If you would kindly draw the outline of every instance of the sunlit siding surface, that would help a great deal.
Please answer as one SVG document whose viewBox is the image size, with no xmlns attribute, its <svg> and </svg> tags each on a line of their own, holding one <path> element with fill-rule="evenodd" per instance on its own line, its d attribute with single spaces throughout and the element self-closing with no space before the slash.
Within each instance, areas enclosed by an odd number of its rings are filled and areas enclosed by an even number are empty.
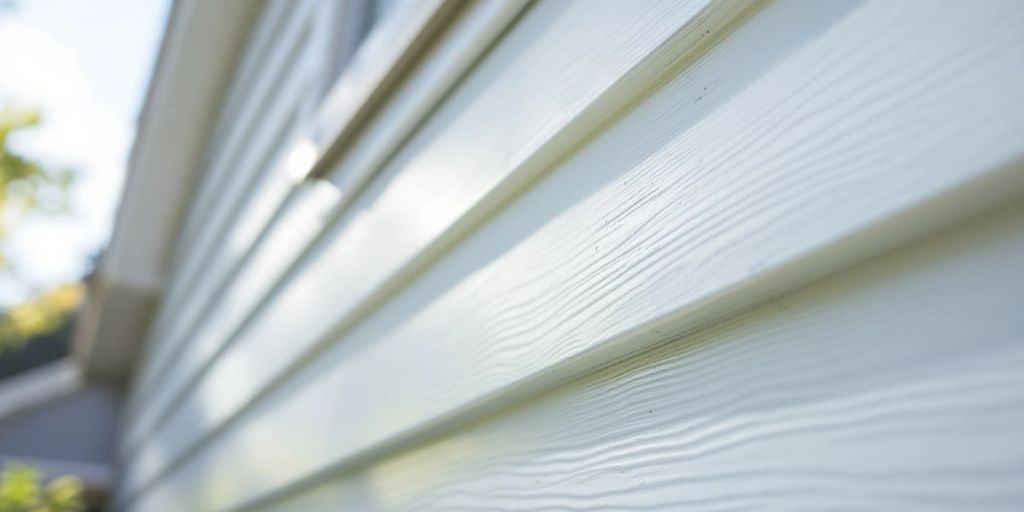
<svg viewBox="0 0 1024 512">
<path fill-rule="evenodd" d="M 204 176 L 178 243 L 174 277 L 153 325 L 132 393 L 120 447 L 125 466 L 116 504 L 127 510 L 1016 510 L 1024 500 L 1024 108 L 1024 4 L 1014 1 L 850 1 L 587 0 L 388 2 L 339 77 L 330 76 L 336 15 L 330 0 L 269 1 L 252 34 L 206 154 Z"/>
</svg>

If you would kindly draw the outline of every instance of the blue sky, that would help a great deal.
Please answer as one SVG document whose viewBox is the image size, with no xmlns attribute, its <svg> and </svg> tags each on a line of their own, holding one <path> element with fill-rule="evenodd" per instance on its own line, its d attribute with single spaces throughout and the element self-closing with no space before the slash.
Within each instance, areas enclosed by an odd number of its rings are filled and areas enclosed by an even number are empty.
<svg viewBox="0 0 1024 512">
<path fill-rule="evenodd" d="M 33 217 L 25 220 L 3 243 L 25 283 L 0 276 L 0 307 L 25 299 L 36 290 L 79 278 L 90 266 L 89 257 L 106 244 L 123 181 L 126 161 L 134 134 L 136 120 L 159 44 L 168 6 L 168 0 L 17 0 L 14 9 L 0 12 L 0 101 L 41 108 L 44 125 L 14 141 L 16 148 L 52 165 L 71 167 L 79 172 L 71 194 L 72 215 L 57 218 Z"/>
</svg>

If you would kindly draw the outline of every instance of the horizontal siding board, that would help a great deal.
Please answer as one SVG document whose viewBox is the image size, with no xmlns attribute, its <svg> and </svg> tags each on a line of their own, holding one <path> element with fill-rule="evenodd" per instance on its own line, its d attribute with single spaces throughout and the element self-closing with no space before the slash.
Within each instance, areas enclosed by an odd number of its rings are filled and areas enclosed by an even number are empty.
<svg viewBox="0 0 1024 512">
<path fill-rule="evenodd" d="M 125 444 L 134 449 L 153 429 L 229 340 L 261 300 L 268 296 L 279 279 L 313 238 L 339 210 L 354 199 L 365 182 L 430 111 L 461 76 L 523 8 L 525 3 L 495 0 L 480 3 L 470 9 L 436 48 L 424 56 L 424 65 L 395 93 L 395 97 L 370 124 L 341 161 L 331 176 L 336 188 L 325 183 L 310 187 L 319 191 L 314 194 L 299 194 L 281 215 L 282 219 L 268 224 L 267 220 L 291 182 L 284 172 L 270 173 L 268 190 L 255 193 L 253 212 L 240 215 L 226 242 L 225 257 L 217 258 L 208 273 L 213 275 L 228 274 L 225 286 L 204 311 L 198 325 L 176 344 L 179 352 L 159 381 L 159 389 L 144 394 L 149 400 L 147 415 L 137 419 Z M 241 260 L 237 269 L 227 269 L 225 263 Z M 258 235 L 267 238 L 256 245 L 248 243 Z M 249 254 L 243 259 L 237 255 L 247 250 Z M 194 300 L 204 295 L 196 291 Z"/>
<path fill-rule="evenodd" d="M 414 131 L 494 43 L 530 3 L 526 1 L 510 0 L 492 0 L 478 3 L 467 11 L 435 49 L 424 57 L 425 64 L 404 81 L 389 104 L 366 123 L 365 130 L 354 143 L 343 152 L 323 176 L 342 192 L 344 202 L 351 203 L 372 176 L 382 168 Z"/>
<path fill-rule="evenodd" d="M 230 283 L 214 297 L 198 328 L 190 332 L 174 361 L 155 390 L 148 394 L 147 408 L 136 419 L 128 433 L 133 437 L 124 440 L 125 452 L 129 454 L 147 441 L 147 437 L 172 408 L 176 400 L 180 400 L 195 382 L 194 378 L 203 368 L 204 363 L 215 357 L 236 328 L 265 298 L 276 278 L 280 276 L 326 224 L 338 202 L 338 191 L 325 182 L 310 182 L 302 184 L 284 200 L 280 210 L 269 222 L 264 232 L 241 262 L 237 275 L 229 276 Z"/>
<path fill-rule="evenodd" d="M 351 140 L 352 134 L 360 132 L 361 126 L 391 92 L 437 36 L 444 31 L 452 17 L 469 4 L 456 0 L 421 0 L 401 2 L 397 9 L 390 10 L 378 21 L 357 52 L 340 79 L 331 89 L 321 108 L 316 113 L 314 121 L 313 140 L 321 154 L 330 153 L 336 154 Z M 332 158 L 322 159 L 321 164 L 328 165 Z M 317 174 L 314 168 L 310 173 Z"/>
<path fill-rule="evenodd" d="M 180 279 L 194 279 L 187 287 L 183 301 L 169 318 L 173 318 L 157 336 L 164 349 L 155 351 L 152 370 L 138 383 L 139 392 L 147 397 L 147 404 L 138 407 L 125 440 L 130 444 L 137 442 L 136 427 L 147 423 L 162 404 L 153 400 L 166 386 L 166 376 L 177 361 L 177 356 L 190 341 L 188 336 L 231 270 L 235 268 L 248 251 L 262 229 L 253 229 L 253 223 L 266 223 L 295 183 L 284 170 L 286 143 L 294 139 L 302 111 L 308 111 L 308 95 L 311 90 L 315 60 L 311 54 L 300 54 L 286 73 L 293 75 L 276 94 L 246 152 L 246 157 L 237 163 L 237 178 L 223 193 L 218 204 L 209 215 L 207 225 L 202 237 L 203 246 L 195 248 L 197 267 L 191 276 L 184 272 Z"/>
<path fill-rule="evenodd" d="M 186 299 L 192 290 L 193 280 L 201 269 L 198 260 L 206 256 L 212 242 L 210 231 L 216 231 L 224 221 L 223 215 L 232 211 L 230 207 L 237 207 L 238 196 L 246 191 L 259 176 L 260 164 L 244 167 L 247 158 L 266 155 L 273 147 L 254 147 L 254 137 L 271 136 L 280 131 L 281 126 L 274 126 L 265 119 L 268 109 L 281 108 L 286 101 L 275 97 L 283 91 L 273 89 L 302 86 L 310 80 L 298 73 L 288 78 L 288 71 L 295 71 L 297 64 L 309 64 L 307 59 L 294 53 L 307 37 L 309 2 L 304 2 L 289 17 L 289 22 L 280 36 L 281 44 L 277 45 L 274 52 L 249 90 L 245 102 L 246 109 L 232 126 L 228 138 L 208 163 L 207 177 L 199 190 L 212 195 L 205 200 L 200 196 L 190 210 L 190 221 L 199 224 L 190 235 L 184 234 L 179 244 L 183 249 L 176 259 L 170 286 L 149 334 L 149 344 L 153 345 L 148 355 L 144 370 L 138 377 L 136 396 L 149 394 L 156 374 L 164 370 L 169 356 L 178 348 L 168 337 L 168 330 L 179 327 L 181 310 L 189 304 Z M 129 417 L 133 417 L 141 404 L 133 402 Z M 269 144 L 280 144 L 279 140 Z"/>
<path fill-rule="evenodd" d="M 216 130 L 207 149 L 203 165 L 206 171 L 201 184 L 197 188 L 192 210 L 181 233 L 175 260 L 177 263 L 184 255 L 180 253 L 188 248 L 202 222 L 202 215 L 198 212 L 205 212 L 216 193 L 228 169 L 222 165 L 215 172 L 212 168 L 212 161 L 222 156 L 227 138 L 242 128 L 238 123 L 238 111 L 247 101 L 251 101 L 252 89 L 255 84 L 254 75 L 267 64 L 273 47 L 272 42 L 291 18 L 284 13 L 296 7 L 296 0 L 268 0 L 264 4 L 259 21 L 246 44 L 246 50 L 231 84 L 227 98 L 217 120 Z"/>
<path fill-rule="evenodd" d="M 235 122 L 238 106 L 247 96 L 251 85 L 251 75 L 259 65 L 266 60 L 269 34 L 279 29 L 279 23 L 288 17 L 282 16 L 282 9 L 289 8 L 291 0 L 267 1 L 249 39 L 238 67 L 238 75 L 231 80 L 224 107 L 217 117 L 217 122 L 210 144 L 205 150 L 202 164 L 204 171 L 201 175 L 193 205 L 185 216 L 185 223 L 178 238 L 170 266 L 174 270 L 191 245 L 188 241 L 193 239 L 201 217 L 198 212 L 206 209 L 206 203 L 218 188 L 222 176 L 211 174 L 210 163 L 223 149 L 225 138 L 233 131 L 239 129 Z M 169 314 L 168 308 L 161 308 L 158 312 L 140 357 L 140 366 L 136 372 L 137 382 L 152 371 L 156 346 L 160 344 L 155 334 L 166 328 Z M 138 406 L 141 393 L 134 387 L 125 411 L 125 417 L 133 417 Z M 171 288 L 181 287 L 172 277 L 169 281 Z"/>
<path fill-rule="evenodd" d="M 219 191 L 213 204 L 203 212 L 203 225 L 195 239 L 189 242 L 190 254 L 183 261 L 176 279 L 184 285 L 178 303 L 168 302 L 172 328 L 181 325 L 180 317 L 188 315 L 182 312 L 195 303 L 193 299 L 194 286 L 204 278 L 209 259 L 219 247 L 225 229 L 229 228 L 244 201 L 251 196 L 254 188 L 269 172 L 273 172 L 275 160 L 285 149 L 291 126 L 296 115 L 307 106 L 319 56 L 309 52 L 311 39 L 308 32 L 299 40 L 293 42 L 286 67 L 276 71 L 277 82 L 260 108 L 259 116 L 248 127 L 249 132 L 244 144 L 230 163 L 230 177 Z"/>
<path fill-rule="evenodd" d="M 654 2 L 642 5 L 616 1 L 581 4 L 555 2 L 534 7 L 428 123 L 383 173 L 378 187 L 359 197 L 348 214 L 305 259 L 308 268 L 301 269 L 296 283 L 289 283 L 241 333 L 241 337 L 228 348 L 196 387 L 199 394 L 176 404 L 189 403 L 185 411 L 176 411 L 130 464 L 124 489 L 131 494 L 146 485 L 216 426 L 226 420 L 341 321 L 355 321 L 374 300 L 407 278 L 408 273 L 447 245 L 439 239 L 480 220 L 486 208 L 500 205 L 500 194 L 508 196 L 541 171 L 565 149 L 594 129 L 601 115 L 610 116 L 664 68 L 664 64 L 680 58 L 699 47 L 696 43 L 748 4 L 727 2 L 708 9 L 705 2 Z M 258 375 L 249 376 L 247 359 L 268 349 L 274 350 L 274 365 L 261 367 Z M 311 297 L 332 309 L 329 315 L 311 314 Z M 346 282 L 344 288 L 323 288 L 324 271 L 336 282 Z M 213 388 L 219 389 L 216 404 L 205 404 Z M 557 46 L 564 51 L 554 55 L 542 46 Z M 558 137 L 557 147 L 537 152 Z M 282 345 L 278 342 L 283 335 L 294 342 Z M 204 410 L 197 418 L 195 406 Z M 225 377 L 231 385 L 221 386 Z"/>
<path fill-rule="evenodd" d="M 268 110 L 275 104 L 276 94 L 289 84 L 308 81 L 309 77 L 294 72 L 297 64 L 306 62 L 300 49 L 310 40 L 311 16 L 316 3 L 312 0 L 304 0 L 296 3 L 293 9 L 289 10 L 287 22 L 275 38 L 273 46 L 247 94 L 228 135 L 209 163 L 208 173 L 212 181 L 199 188 L 211 191 L 205 201 L 201 196 L 193 208 L 196 227 L 182 245 L 186 250 L 175 263 L 176 269 L 158 319 L 157 327 L 173 326 L 181 307 L 185 305 L 195 277 L 202 269 L 202 263 L 211 242 L 211 230 L 216 231 L 219 211 L 233 203 L 223 197 L 235 188 L 251 183 L 254 177 L 247 173 L 253 170 L 241 168 L 242 161 L 260 151 L 251 147 L 254 138 L 274 128 L 263 125 Z"/>
<path fill-rule="evenodd" d="M 261 86 L 261 82 L 258 78 L 265 67 L 277 59 L 274 55 L 282 36 L 295 29 L 288 27 L 299 19 L 292 15 L 302 14 L 305 8 L 303 4 L 307 4 L 312 0 L 264 0 L 259 23 L 253 30 L 247 45 L 246 54 L 234 71 L 234 80 L 231 86 L 231 92 L 223 105 L 222 116 L 218 121 L 218 132 L 225 135 L 238 128 L 238 116 L 246 104 L 253 100 L 253 87 Z M 219 144 L 212 149 L 223 149 L 223 144 Z M 225 139 L 217 139 L 217 142 L 224 143 Z"/>
<path fill-rule="evenodd" d="M 1023 41 L 1013 26 L 1023 15 L 1016 3 L 954 4 L 942 11 L 915 4 L 803 4 L 780 1 L 769 6 L 525 194 L 370 317 L 233 424 L 157 488 L 200 472 L 218 482 L 234 456 L 256 448 L 271 435 L 296 438 L 279 470 L 262 473 L 224 503 L 252 497 L 328 467 L 370 460 L 381 446 L 481 407 L 527 383 L 581 374 L 609 360 L 736 312 L 766 297 L 936 227 L 918 219 L 955 217 L 1020 191 L 1023 120 L 1006 107 L 1022 87 L 1017 56 Z M 308 304 L 316 288 L 307 288 L 305 311 L 290 308 L 280 335 L 266 340 L 264 349 L 223 357 L 221 375 L 197 388 L 199 402 L 186 402 L 151 448 L 154 458 L 195 422 L 234 400 L 231 376 L 277 364 L 286 326 L 306 326 L 318 312 Z M 324 271 L 318 285 L 339 277 Z"/>
<path fill-rule="evenodd" d="M 187 383 L 187 376 L 181 370 L 182 360 L 199 341 L 200 330 L 218 301 L 224 300 L 225 288 L 229 287 L 237 270 L 247 264 L 264 230 L 273 220 L 295 187 L 295 182 L 283 170 L 284 155 L 277 155 L 267 160 L 278 165 L 269 166 L 257 182 L 251 195 L 236 213 L 234 223 L 226 227 L 229 231 L 222 234 L 204 269 L 200 279 L 192 288 L 188 302 L 160 340 L 169 347 L 162 356 L 160 367 L 153 370 L 146 389 L 140 392 L 147 402 L 137 407 L 122 440 L 126 454 L 134 450 L 166 411 L 174 397 L 174 393 Z M 293 120 L 280 127 L 289 135 L 282 134 L 285 140 L 293 139 L 297 127 Z M 281 253 L 288 252 L 291 246 L 277 251 Z M 317 204 L 311 206 L 314 211 L 322 208 Z M 306 225 L 298 230 L 305 231 Z"/>
<path fill-rule="evenodd" d="M 1024 210 L 1019 205 L 973 220 L 857 266 L 697 333 L 617 364 L 531 400 L 446 432 L 443 436 L 347 471 L 323 474 L 245 510 L 300 511 L 385 510 L 803 510 L 1012 511 L 1024 498 L 1024 349 L 1024 274 L 1016 270 L 1024 252 Z M 217 471 L 184 474 L 147 498 L 140 509 L 165 505 L 190 510 L 220 505 L 216 491 L 231 492 L 280 471 L 304 436 L 282 444 L 276 432 L 262 432 Z"/>
</svg>

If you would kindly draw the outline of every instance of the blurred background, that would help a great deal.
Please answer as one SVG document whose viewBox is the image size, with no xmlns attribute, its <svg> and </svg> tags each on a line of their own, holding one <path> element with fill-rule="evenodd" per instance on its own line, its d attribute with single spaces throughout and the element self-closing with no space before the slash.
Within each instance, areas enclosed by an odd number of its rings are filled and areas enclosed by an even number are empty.
<svg viewBox="0 0 1024 512">
<path fill-rule="evenodd" d="M 82 284 L 110 235 L 112 219 L 122 184 L 136 120 L 168 7 L 166 0 L 7 0 L 0 4 L 0 232 L 0 307 L 4 312 L 0 327 L 0 378 L 65 355 L 72 315 L 84 296 Z"/>
<path fill-rule="evenodd" d="M 33 406 L 18 404 L 25 388 L 44 396 L 57 370 L 74 379 L 62 362 L 68 357 L 75 316 L 85 296 L 85 281 L 109 237 L 142 99 L 169 6 L 166 0 L 7 0 L 0 3 L 0 390 L 5 391 L 0 416 L 7 420 L 0 432 L 0 510 L 74 510 L 82 508 L 83 478 L 91 487 L 102 486 L 111 476 L 90 466 L 90 462 L 103 462 L 107 448 L 89 438 L 112 405 L 105 390 L 87 390 L 62 397 L 66 418 L 80 423 L 66 426 L 69 431 L 32 436 L 40 423 L 31 420 Z M 62 460 L 21 460 L 24 455 L 47 454 L 48 448 Z M 43 438 L 50 447 L 34 446 Z"/>
</svg>

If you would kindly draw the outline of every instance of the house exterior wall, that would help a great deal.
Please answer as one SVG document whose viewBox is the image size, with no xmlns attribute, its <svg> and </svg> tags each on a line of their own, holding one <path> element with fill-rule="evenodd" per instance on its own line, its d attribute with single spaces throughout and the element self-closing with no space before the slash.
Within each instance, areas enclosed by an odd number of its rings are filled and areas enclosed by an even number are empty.
<svg viewBox="0 0 1024 512">
<path fill-rule="evenodd" d="M 1024 499 L 1024 273 L 1024 101 L 1024 5 L 1017 2 L 587 1 L 390 2 L 367 19 L 366 35 L 338 77 L 335 59 L 339 12 L 324 0 L 267 1 L 253 27 L 204 154 L 200 182 L 177 240 L 171 274 L 139 359 L 119 445 L 124 466 L 116 506 L 128 510 L 838 509 L 1012 510 Z"/>
</svg>

